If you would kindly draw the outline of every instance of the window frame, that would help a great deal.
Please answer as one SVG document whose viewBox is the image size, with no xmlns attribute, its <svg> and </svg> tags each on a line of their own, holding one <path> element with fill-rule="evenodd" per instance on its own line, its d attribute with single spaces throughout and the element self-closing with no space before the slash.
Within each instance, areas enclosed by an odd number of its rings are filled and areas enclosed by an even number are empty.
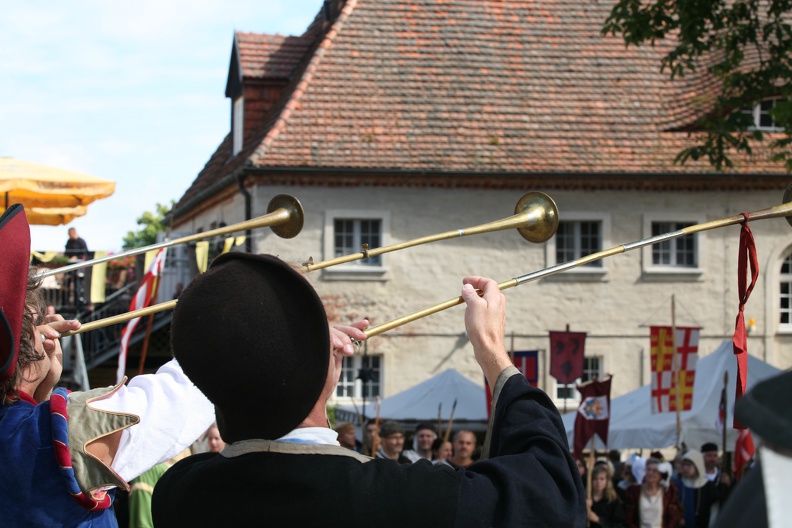
<svg viewBox="0 0 792 528">
<path fill-rule="evenodd" d="M 606 213 L 571 211 L 565 213 L 562 222 L 601 222 L 601 249 L 609 248 L 611 243 L 611 215 Z M 578 281 L 585 280 L 596 281 L 601 280 L 608 274 L 608 264 L 607 259 L 602 259 L 602 266 L 580 266 L 546 278 L 553 280 L 565 280 Z M 557 251 L 556 237 L 552 236 L 545 244 L 545 258 L 547 268 L 563 263 L 557 261 L 556 255 Z"/>
<path fill-rule="evenodd" d="M 776 306 L 778 311 L 778 315 L 776 320 L 778 324 L 778 332 L 784 334 L 792 334 L 792 252 L 787 249 L 785 256 L 781 259 L 778 271 L 778 280 L 776 290 L 778 297 Z M 782 309 L 781 303 L 783 298 L 780 288 L 783 283 L 789 284 L 789 291 L 788 295 L 790 307 L 786 310 Z M 782 269 L 786 260 L 790 260 L 790 273 L 783 273 Z M 789 312 L 789 322 L 784 323 L 782 320 L 785 312 Z"/>
<path fill-rule="evenodd" d="M 778 101 L 782 101 L 784 98 L 777 96 L 764 98 L 755 104 L 751 108 L 742 110 L 743 113 L 751 115 L 753 121 L 752 125 L 748 127 L 748 130 L 753 131 L 769 132 L 770 133 L 783 132 L 784 128 L 775 124 L 775 120 L 770 116 L 768 112 L 763 112 L 762 107 L 763 103 L 771 103 L 771 111 Z M 761 119 L 763 114 L 769 116 L 773 123 L 769 126 L 762 126 Z"/>
<path fill-rule="evenodd" d="M 241 95 L 233 99 L 232 104 L 232 156 L 235 156 L 241 152 L 244 142 L 244 97 Z"/>
<path fill-rule="evenodd" d="M 586 361 L 595 360 L 598 362 L 596 373 L 598 379 L 603 379 L 605 375 L 604 362 L 604 357 L 601 355 L 584 355 L 584 377 L 576 380 L 570 384 L 562 384 L 553 378 L 554 382 L 553 395 L 556 402 L 566 403 L 573 402 L 576 406 L 580 401 L 580 394 L 575 385 L 583 383 L 587 373 L 589 377 L 584 381 L 589 381 L 594 378 L 592 375 L 593 369 L 586 364 Z M 560 397 L 559 392 L 562 388 L 570 391 L 570 397 Z"/>
<path fill-rule="evenodd" d="M 381 232 L 380 233 L 381 247 L 389 245 L 390 221 L 390 213 L 386 211 L 372 210 L 339 209 L 325 210 L 323 233 L 323 260 L 329 260 L 335 258 L 335 220 L 376 220 L 380 221 Z M 387 272 L 386 260 L 387 254 L 380 256 L 381 265 L 363 265 L 359 260 L 332 266 L 322 269 L 322 277 L 329 280 L 384 280 Z M 356 248 L 353 252 L 360 252 L 363 248 Z"/>
<path fill-rule="evenodd" d="M 332 401 L 337 405 L 345 405 L 354 403 L 360 405 L 363 400 L 363 382 L 357 378 L 360 369 L 363 363 L 363 358 L 376 358 L 378 362 L 376 385 L 376 390 L 372 390 L 372 394 L 366 395 L 366 404 L 373 401 L 378 397 L 383 397 L 384 363 L 384 356 L 380 354 L 358 355 L 343 357 L 341 377 L 333 392 Z M 340 387 L 349 385 L 344 379 L 344 372 L 350 368 L 353 369 L 352 396 L 340 396 L 338 393 Z M 352 361 L 351 367 L 346 366 Z"/>
<path fill-rule="evenodd" d="M 686 267 L 674 265 L 654 265 L 653 260 L 654 243 L 641 247 L 642 272 L 645 278 L 654 278 L 661 279 L 667 277 L 676 280 L 688 278 L 692 279 L 698 277 L 704 273 L 707 252 L 704 247 L 707 240 L 701 231 L 690 236 L 695 237 L 695 253 L 696 267 Z M 688 215 L 680 218 L 679 214 L 667 213 L 645 213 L 643 217 L 643 238 L 647 239 L 652 237 L 652 227 L 654 223 L 680 223 L 694 225 L 704 223 L 702 216 Z M 670 240 L 675 243 L 679 238 Z"/>
</svg>

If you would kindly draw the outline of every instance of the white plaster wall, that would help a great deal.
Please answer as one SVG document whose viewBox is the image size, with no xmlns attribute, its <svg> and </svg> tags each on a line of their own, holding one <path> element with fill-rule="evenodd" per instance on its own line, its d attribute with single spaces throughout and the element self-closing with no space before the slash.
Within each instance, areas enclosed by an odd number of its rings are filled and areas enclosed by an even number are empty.
<svg viewBox="0 0 792 528">
<path fill-rule="evenodd" d="M 731 338 L 737 309 L 738 225 L 700 233 L 703 274 L 691 278 L 664 280 L 643 274 L 641 249 L 605 259 L 606 274 L 595 281 L 571 272 L 506 290 L 508 305 L 507 345 L 520 350 L 549 348 L 548 330 L 587 331 L 586 354 L 603 356 L 605 371 L 614 375 L 613 397 L 649 382 L 649 324 L 671 324 L 671 295 L 675 298 L 676 324 L 703 326 L 700 349 L 702 356 L 715 349 L 722 340 Z M 382 255 L 386 273 L 378 280 L 330 280 L 329 272 L 315 271 L 309 276 L 326 302 L 331 320 L 341 323 L 368 316 L 375 325 L 458 296 L 463 276 L 476 273 L 502 281 L 547 267 L 544 245 L 530 244 L 513 229 L 438 242 Z M 254 251 L 278 255 L 299 264 L 311 256 L 317 261 L 332 257 L 323 246 L 324 212 L 328 209 L 386 210 L 390 215 L 390 228 L 383 243 L 387 245 L 505 218 L 513 214 L 516 203 L 525 191 L 407 188 L 316 188 L 260 186 L 251 190 L 254 196 L 254 216 L 265 214 L 268 201 L 277 194 L 291 194 L 299 199 L 305 210 L 305 227 L 297 237 L 287 240 L 276 237 L 269 228 L 254 230 Z M 694 217 L 709 221 L 780 204 L 782 196 L 774 192 L 733 193 L 565 192 L 546 191 L 557 203 L 562 221 L 566 212 L 610 214 L 609 247 L 644 239 L 644 215 L 678 214 L 679 221 Z M 455 307 L 370 339 L 368 353 L 384 355 L 383 396 L 392 395 L 451 367 L 480 383 L 481 376 L 464 333 L 463 307 Z M 758 325 L 749 338 L 749 352 L 780 368 L 792 367 L 792 335 L 778 331 L 778 267 L 792 245 L 792 229 L 784 219 L 752 221 L 761 274 L 746 308 L 746 319 L 754 317 Z M 195 227 L 222 220 L 229 224 L 243 220 L 243 201 L 241 195 L 199 216 L 193 223 Z M 541 366 L 540 386 L 554 395 L 554 386 L 546 361 Z"/>
</svg>

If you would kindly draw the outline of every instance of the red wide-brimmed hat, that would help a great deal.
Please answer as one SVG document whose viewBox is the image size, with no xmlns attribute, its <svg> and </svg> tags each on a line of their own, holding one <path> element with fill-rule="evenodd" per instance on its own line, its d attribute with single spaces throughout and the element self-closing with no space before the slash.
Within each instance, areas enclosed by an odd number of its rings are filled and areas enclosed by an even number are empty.
<svg viewBox="0 0 792 528">
<path fill-rule="evenodd" d="M 21 336 L 30 258 L 30 229 L 22 204 L 14 204 L 7 209 L 0 218 L 0 380 L 5 380 L 14 375 L 16 369 Z"/>
</svg>

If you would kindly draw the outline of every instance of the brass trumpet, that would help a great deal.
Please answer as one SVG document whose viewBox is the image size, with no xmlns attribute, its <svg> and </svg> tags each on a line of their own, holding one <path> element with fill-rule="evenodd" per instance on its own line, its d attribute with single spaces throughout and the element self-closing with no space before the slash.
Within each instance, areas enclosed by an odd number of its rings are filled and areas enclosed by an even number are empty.
<svg viewBox="0 0 792 528">
<path fill-rule="evenodd" d="M 298 199 L 288 195 L 276 195 L 268 205 L 268 214 L 257 218 L 208 231 L 186 236 L 180 238 L 93 259 L 45 271 L 37 275 L 38 278 L 43 278 L 57 274 L 68 272 L 116 259 L 140 254 L 150 251 L 213 237 L 256 228 L 269 226 L 276 235 L 282 238 L 292 238 L 301 232 L 304 221 L 304 211 Z"/>
<path fill-rule="evenodd" d="M 619 254 L 646 246 L 700 232 L 738 224 L 745 222 L 745 217 L 741 214 L 725 218 L 694 225 L 678 230 L 658 235 L 593 253 L 581 258 L 516 277 L 498 284 L 500 291 L 597 261 L 613 255 Z M 369 328 L 365 332 L 367 338 L 378 335 L 416 320 L 463 303 L 461 296 Z M 787 188 L 784 197 L 785 202 L 780 205 L 748 213 L 750 221 L 783 217 L 792 225 L 792 190 L 792 185 Z"/>
<path fill-rule="evenodd" d="M 529 192 L 522 196 L 515 207 L 515 214 L 510 217 L 484 224 L 423 237 L 400 243 L 373 249 L 364 248 L 364 251 L 315 263 L 312 258 L 301 266 L 303 271 L 308 272 L 357 260 L 374 257 L 386 253 L 423 244 L 470 235 L 516 228 L 522 237 L 533 243 L 542 243 L 550 239 L 556 232 L 558 225 L 558 212 L 556 204 L 547 194 L 540 192 Z"/>
</svg>

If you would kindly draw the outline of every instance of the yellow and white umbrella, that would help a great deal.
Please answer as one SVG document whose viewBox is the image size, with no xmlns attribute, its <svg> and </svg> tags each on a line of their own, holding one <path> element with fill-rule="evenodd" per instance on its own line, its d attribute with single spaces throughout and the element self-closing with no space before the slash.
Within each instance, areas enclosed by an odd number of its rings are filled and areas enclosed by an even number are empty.
<svg viewBox="0 0 792 528">
<path fill-rule="evenodd" d="M 75 172 L 45 166 L 8 157 L 0 157 L 0 209 L 5 210 L 10 204 L 19 203 L 23 204 L 30 224 L 45 225 L 56 225 L 68 223 L 74 218 L 85 214 L 89 204 L 96 200 L 108 197 L 115 191 L 115 182 Z"/>
</svg>

